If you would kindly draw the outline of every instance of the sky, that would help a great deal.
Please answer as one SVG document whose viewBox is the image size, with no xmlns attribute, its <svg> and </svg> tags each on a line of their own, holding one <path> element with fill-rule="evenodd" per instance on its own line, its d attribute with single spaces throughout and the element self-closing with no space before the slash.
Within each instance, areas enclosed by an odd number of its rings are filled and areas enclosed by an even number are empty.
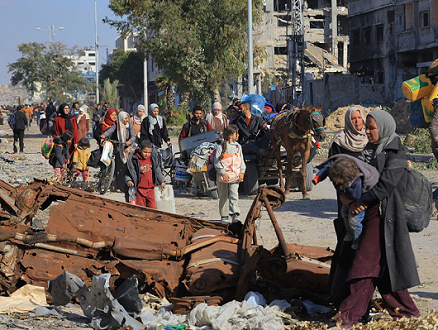
<svg viewBox="0 0 438 330">
<path fill-rule="evenodd" d="M 94 12 L 94 0 L 0 0 L 0 85 L 10 84 L 10 75 L 7 71 L 7 65 L 16 61 L 21 56 L 17 48 L 19 44 L 32 42 L 49 43 L 49 25 L 55 25 L 55 41 L 64 43 L 69 47 L 77 46 L 82 47 L 94 47 L 95 39 Z M 116 18 L 108 6 L 109 0 L 97 0 L 98 33 L 99 55 L 99 64 L 106 64 L 106 53 L 115 48 L 115 39 L 118 35 L 116 29 L 102 22 L 104 17 Z M 56 30 L 60 27 L 64 27 L 64 30 Z M 44 30 L 35 30 L 39 27 Z"/>
</svg>

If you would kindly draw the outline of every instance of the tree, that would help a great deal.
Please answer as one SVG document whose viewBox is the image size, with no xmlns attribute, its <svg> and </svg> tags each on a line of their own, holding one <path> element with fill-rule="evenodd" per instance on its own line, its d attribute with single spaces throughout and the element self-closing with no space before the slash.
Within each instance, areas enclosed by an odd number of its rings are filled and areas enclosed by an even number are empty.
<svg viewBox="0 0 438 330">
<path fill-rule="evenodd" d="M 178 90 L 188 92 L 199 102 L 204 104 L 209 103 L 213 92 L 217 90 L 226 77 L 233 73 L 242 73 L 246 70 L 247 28 L 247 0 L 223 0 L 219 1 L 205 0 L 111 0 L 109 8 L 122 19 L 118 21 L 106 19 L 104 20 L 115 27 L 124 35 L 136 32 L 141 36 L 149 36 L 141 39 L 141 43 L 138 48 L 151 54 L 160 69 L 164 70 L 164 75 L 177 84 Z M 262 0 L 254 0 L 254 7 L 253 14 L 255 23 L 261 16 Z"/>
<path fill-rule="evenodd" d="M 12 73 L 11 82 L 14 86 L 20 83 L 24 85 L 29 92 L 40 92 L 44 93 L 46 98 L 52 100 L 62 102 L 71 100 L 74 93 L 78 91 L 85 91 L 87 87 L 88 83 L 86 79 L 80 76 L 78 72 L 74 71 L 74 64 L 68 56 L 74 54 L 75 49 L 69 49 L 64 45 L 60 43 L 52 43 L 47 46 L 39 43 L 23 43 L 17 47 L 22 56 L 15 62 L 8 65 L 8 72 Z"/>
<path fill-rule="evenodd" d="M 101 80 L 103 81 L 108 78 L 112 81 L 117 80 L 119 81 L 118 89 L 121 97 L 125 97 L 131 99 L 131 105 L 141 100 L 143 92 L 143 58 L 135 51 L 130 51 L 126 52 L 121 49 L 116 49 L 113 53 L 111 61 L 107 64 L 103 65 L 100 74 Z"/>
<path fill-rule="evenodd" d="M 119 110 L 120 103 L 120 99 L 118 91 L 118 86 L 119 82 L 120 81 L 116 80 L 111 83 L 110 79 L 108 78 L 104 80 L 104 82 L 102 94 L 102 102 L 108 104 L 109 108 L 117 110 L 118 108 Z"/>
<path fill-rule="evenodd" d="M 165 115 L 168 121 L 170 120 L 172 116 L 172 112 L 175 108 L 175 107 L 174 84 L 166 77 L 162 75 L 158 75 L 155 83 L 160 90 L 164 92 L 166 101 L 166 108 L 164 112 Z"/>
</svg>

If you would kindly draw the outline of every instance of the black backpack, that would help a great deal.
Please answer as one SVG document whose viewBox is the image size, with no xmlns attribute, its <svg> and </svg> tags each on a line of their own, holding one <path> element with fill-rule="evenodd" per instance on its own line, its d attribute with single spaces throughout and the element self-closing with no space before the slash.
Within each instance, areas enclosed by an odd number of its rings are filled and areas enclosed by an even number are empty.
<svg viewBox="0 0 438 330">
<path fill-rule="evenodd" d="M 401 166 L 405 168 L 407 173 L 405 185 L 402 191 L 403 202 L 405 207 L 404 213 L 408 229 L 411 232 L 420 232 L 429 225 L 433 210 L 432 204 L 433 200 L 432 186 L 428 179 L 420 172 L 412 168 L 407 166 L 405 160 L 398 160 L 393 162 L 393 167 L 399 167 Z"/>
</svg>

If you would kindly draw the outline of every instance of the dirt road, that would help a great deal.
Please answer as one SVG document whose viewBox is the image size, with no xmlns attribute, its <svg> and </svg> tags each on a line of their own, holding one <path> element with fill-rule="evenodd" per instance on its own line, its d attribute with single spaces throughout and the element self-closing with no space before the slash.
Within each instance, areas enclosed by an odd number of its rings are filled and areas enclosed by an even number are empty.
<svg viewBox="0 0 438 330">
<path fill-rule="evenodd" d="M 275 213 L 284 235 L 287 243 L 294 243 L 327 247 L 334 249 L 336 242 L 335 233 L 333 227 L 333 219 L 337 216 L 335 191 L 330 182 L 327 180 L 314 187 L 310 194 L 311 200 L 302 200 L 300 191 L 288 193 L 285 205 Z M 438 310 L 438 282 L 435 277 L 438 270 L 438 254 L 436 250 L 438 235 L 438 222 L 434 219 L 422 233 L 412 233 L 411 237 L 417 259 L 419 273 L 422 284 L 410 290 L 422 312 L 434 309 Z M 35 126 L 25 135 L 25 154 L 17 156 L 15 164 L 9 164 L 0 160 L 0 179 L 15 184 L 31 181 L 34 177 L 44 179 L 52 174 L 52 169 L 48 163 L 40 154 L 40 147 L 44 137 L 40 135 Z M 218 201 L 207 198 L 198 198 L 186 193 L 175 191 L 176 210 L 178 214 L 190 215 L 210 220 L 219 220 Z M 257 222 L 259 243 L 270 249 L 278 243 L 267 213 L 262 211 L 262 217 Z M 2 125 L 0 129 L 0 154 L 12 152 L 11 131 L 7 125 Z M 240 196 L 240 204 L 243 220 L 253 201 L 253 197 Z M 431 171 L 423 171 L 435 186 L 438 182 L 438 173 Z M 106 197 L 122 201 L 125 197 L 120 193 L 108 193 Z M 318 157 L 315 162 L 321 161 L 324 157 Z M 176 139 L 172 139 L 175 145 Z"/>
</svg>

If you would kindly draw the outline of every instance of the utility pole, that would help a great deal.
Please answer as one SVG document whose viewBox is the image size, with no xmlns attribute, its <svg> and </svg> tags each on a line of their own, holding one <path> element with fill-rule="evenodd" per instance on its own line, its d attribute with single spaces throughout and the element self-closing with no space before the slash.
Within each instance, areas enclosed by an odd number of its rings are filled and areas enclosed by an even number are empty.
<svg viewBox="0 0 438 330">
<path fill-rule="evenodd" d="M 144 105 L 147 110 L 148 108 L 148 102 L 149 104 L 148 97 L 148 56 L 149 55 L 145 54 L 144 65 L 143 64 L 144 70 Z M 147 112 L 148 114 L 148 111 L 144 111 Z"/>
<path fill-rule="evenodd" d="M 95 31 L 95 48 L 96 68 L 96 96 L 95 94 L 96 100 L 96 104 L 100 103 L 99 102 L 99 53 L 98 55 L 99 50 L 98 41 L 97 22 L 97 5 L 96 0 L 94 0 L 94 11 Z"/>
<path fill-rule="evenodd" d="M 252 23 L 252 0 L 247 0 L 247 5 L 248 27 L 248 94 L 253 94 L 254 81 L 253 78 L 253 44 Z"/>
<path fill-rule="evenodd" d="M 292 92 L 291 96 L 293 100 L 297 100 L 298 94 L 298 86 L 301 86 L 301 97 L 304 101 L 304 80 L 305 74 L 304 51 L 306 47 L 304 40 L 303 15 L 302 0 L 291 0 L 292 2 L 291 14 L 292 24 L 292 34 L 288 42 L 288 64 L 289 76 L 291 75 Z M 300 65 L 300 73 L 298 76 L 298 62 Z M 290 103 L 292 100 L 288 100 Z"/>
</svg>

